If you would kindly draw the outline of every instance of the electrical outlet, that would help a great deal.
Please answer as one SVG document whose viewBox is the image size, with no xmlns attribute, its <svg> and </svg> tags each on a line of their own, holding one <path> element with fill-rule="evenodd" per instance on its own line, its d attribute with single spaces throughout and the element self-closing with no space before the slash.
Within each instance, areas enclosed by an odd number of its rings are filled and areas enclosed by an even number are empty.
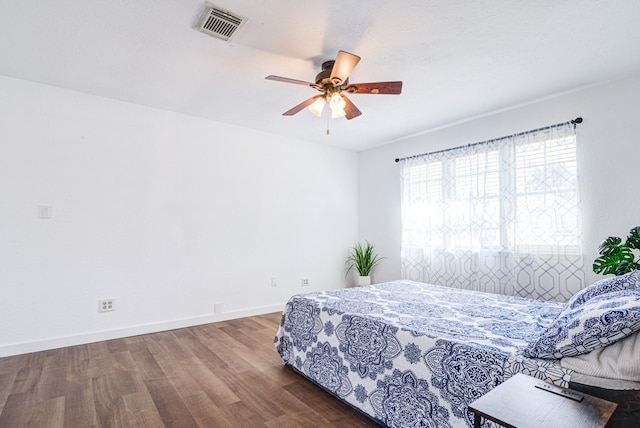
<svg viewBox="0 0 640 428">
<path fill-rule="evenodd" d="M 277 285 L 277 277 L 271 277 L 271 287 L 277 287 L 278 283 Z"/>
<path fill-rule="evenodd" d="M 99 306 L 98 310 L 99 312 L 103 312 L 114 311 L 115 309 L 114 299 L 105 299 L 103 300 L 99 300 Z"/>
<path fill-rule="evenodd" d="M 309 286 L 309 279 L 307 278 L 302 278 L 302 279 L 301 283 L 302 287 L 306 287 Z"/>
</svg>

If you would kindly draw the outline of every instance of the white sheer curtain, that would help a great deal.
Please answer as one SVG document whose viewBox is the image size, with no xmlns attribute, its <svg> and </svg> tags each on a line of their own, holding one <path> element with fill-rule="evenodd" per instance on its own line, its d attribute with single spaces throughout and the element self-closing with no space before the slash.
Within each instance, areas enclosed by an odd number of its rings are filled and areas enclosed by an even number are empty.
<svg viewBox="0 0 640 428">
<path fill-rule="evenodd" d="M 449 150 L 402 159 L 402 268 L 403 278 L 448 286 L 547 300 L 564 301 L 584 286 L 585 277 L 581 245 L 582 238 L 576 162 L 576 138 L 574 125 L 567 123 L 543 129 Z"/>
</svg>

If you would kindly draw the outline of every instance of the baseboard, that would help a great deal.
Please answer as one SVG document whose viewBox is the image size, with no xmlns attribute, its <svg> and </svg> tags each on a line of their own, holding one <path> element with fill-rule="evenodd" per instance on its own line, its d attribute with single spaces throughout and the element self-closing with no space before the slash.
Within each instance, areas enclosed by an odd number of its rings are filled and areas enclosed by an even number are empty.
<svg viewBox="0 0 640 428">
<path fill-rule="evenodd" d="M 102 331 L 72 336 L 29 342 L 20 343 L 0 346 L 0 357 L 30 353 L 108 340 L 182 328 L 240 318 L 282 311 L 286 303 L 281 304 L 250 308 L 236 311 L 224 312 L 220 314 L 174 320 L 158 323 L 138 325 L 120 329 Z"/>
</svg>

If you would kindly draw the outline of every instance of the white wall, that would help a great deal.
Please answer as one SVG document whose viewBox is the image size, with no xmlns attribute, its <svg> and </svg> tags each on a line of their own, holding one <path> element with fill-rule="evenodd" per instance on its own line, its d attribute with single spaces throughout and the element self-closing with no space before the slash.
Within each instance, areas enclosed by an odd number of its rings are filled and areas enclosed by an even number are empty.
<svg viewBox="0 0 640 428">
<path fill-rule="evenodd" d="M 250 130 L 0 76 L 0 326 L 0 356 L 280 310 L 291 294 L 345 286 L 344 262 L 348 249 L 357 240 L 357 153 L 288 139 Z M 116 300 L 116 311 L 98 314 L 98 298 Z M 54 214 L 50 220 L 37 219 L 37 205 L 52 205 Z M 301 278 L 309 277 L 310 287 L 301 288 Z M 221 311 L 214 314 L 214 303 L 221 303 Z M 277 287 L 271 287 L 271 277 L 277 277 Z"/>
<path fill-rule="evenodd" d="M 597 255 L 597 245 L 609 235 L 625 237 L 632 227 L 640 225 L 640 166 L 640 137 L 637 129 L 640 124 L 640 75 L 636 77 L 584 89 L 484 117 L 359 153 L 359 236 L 372 242 L 387 258 L 374 273 L 376 282 L 398 279 L 400 275 L 401 226 L 399 165 L 393 161 L 397 158 L 482 141 L 574 119 L 580 115 L 585 120 L 578 128 L 578 162 L 583 214 L 585 264 L 589 282 L 599 278 L 591 270 L 593 260 Z"/>
</svg>

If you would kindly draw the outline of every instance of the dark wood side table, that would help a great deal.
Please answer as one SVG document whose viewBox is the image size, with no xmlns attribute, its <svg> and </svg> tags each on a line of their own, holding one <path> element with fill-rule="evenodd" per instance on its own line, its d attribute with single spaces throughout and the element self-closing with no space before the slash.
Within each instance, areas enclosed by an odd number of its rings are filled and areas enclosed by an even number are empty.
<svg viewBox="0 0 640 428">
<path fill-rule="evenodd" d="M 474 414 L 474 428 L 480 428 L 482 417 L 508 428 L 537 428 L 541 427 L 550 428 L 590 428 L 605 427 L 616 408 L 617 404 L 576 391 L 565 388 L 560 389 L 581 395 L 583 399 L 579 401 L 543 389 L 547 384 L 540 380 L 523 374 L 517 374 L 472 403 L 468 407 L 469 411 Z M 539 383 L 543 388 L 535 386 Z"/>
</svg>

